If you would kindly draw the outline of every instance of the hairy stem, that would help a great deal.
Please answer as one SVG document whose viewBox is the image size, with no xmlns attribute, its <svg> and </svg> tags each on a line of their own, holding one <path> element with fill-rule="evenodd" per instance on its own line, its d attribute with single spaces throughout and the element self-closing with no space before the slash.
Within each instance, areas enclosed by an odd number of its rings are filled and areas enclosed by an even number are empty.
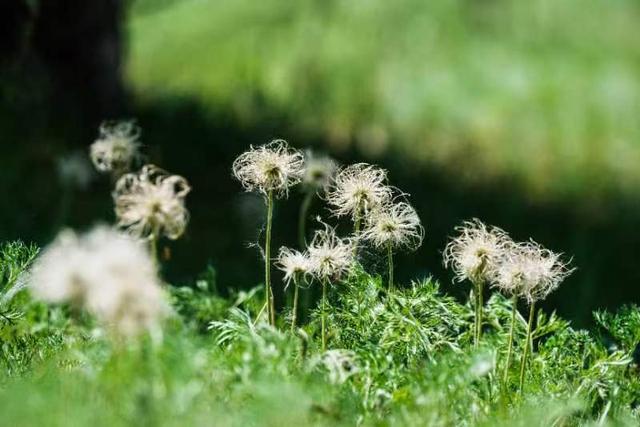
<svg viewBox="0 0 640 427">
<path fill-rule="evenodd" d="M 322 296 L 321 319 L 321 326 L 322 348 L 322 352 L 326 351 L 326 289 L 327 287 L 326 280 L 323 280 L 322 285 Z"/>
<path fill-rule="evenodd" d="M 512 296 L 512 312 L 510 328 L 508 343 L 508 347 L 504 370 L 503 379 L 504 386 L 506 386 L 508 379 L 508 375 L 510 367 L 513 345 L 514 333 L 516 316 L 517 312 L 517 295 Z"/>
<path fill-rule="evenodd" d="M 299 213 L 298 226 L 298 234 L 299 246 L 301 250 L 305 249 L 307 245 L 306 238 L 306 223 L 309 209 L 314 195 L 314 191 L 308 191 L 305 196 L 302 202 Z"/>
<path fill-rule="evenodd" d="M 273 206 L 273 195 L 271 190 L 267 194 L 267 218 L 265 240 L 265 296 L 268 307 L 268 315 L 271 325 L 275 327 L 275 311 L 273 294 L 271 286 L 271 236 L 272 228 Z"/>
<path fill-rule="evenodd" d="M 298 303 L 299 288 L 297 279 L 294 278 L 294 288 L 293 307 L 292 311 L 291 330 L 292 334 L 295 330 L 297 317 Z"/>
<path fill-rule="evenodd" d="M 526 342 L 524 348 L 524 352 L 523 357 L 521 362 L 520 377 L 519 390 L 521 394 L 523 392 L 525 373 L 527 361 L 529 350 L 532 346 L 532 330 L 535 311 L 535 304 L 536 303 L 532 302 L 530 308 L 528 324 Z"/>
<path fill-rule="evenodd" d="M 388 290 L 391 291 L 394 289 L 394 274 L 393 253 L 393 249 L 391 244 L 388 244 L 387 250 L 388 260 Z"/>
</svg>

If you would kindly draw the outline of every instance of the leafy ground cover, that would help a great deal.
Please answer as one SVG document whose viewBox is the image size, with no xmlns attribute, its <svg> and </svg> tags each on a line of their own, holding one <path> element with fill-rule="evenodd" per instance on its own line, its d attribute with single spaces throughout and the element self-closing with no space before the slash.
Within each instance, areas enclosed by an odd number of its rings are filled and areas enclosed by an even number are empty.
<svg viewBox="0 0 640 427">
<path fill-rule="evenodd" d="M 19 242 L 1 246 L 2 289 L 0 406 L 5 425 L 268 425 L 541 425 L 637 425 L 640 415 L 637 405 L 640 394 L 639 360 L 640 312 L 637 307 L 628 306 L 615 313 L 595 313 L 598 328 L 592 331 L 576 330 L 559 317 L 539 311 L 533 336 L 533 352 L 523 392 L 518 393 L 518 363 L 514 363 L 506 384 L 502 381 L 511 309 L 510 302 L 496 292 L 486 303 L 483 339 L 479 347 L 473 347 L 473 305 L 458 302 L 443 293 L 434 279 L 399 285 L 389 292 L 381 278 L 356 269 L 345 282 L 330 289 L 328 311 L 328 351 L 320 351 L 319 309 L 312 310 L 302 327 L 290 333 L 286 308 L 275 328 L 255 317 L 263 303 L 262 286 L 223 298 L 216 293 L 215 275 L 210 271 L 191 286 L 165 286 L 175 314 L 165 323 L 163 340 L 147 338 L 127 343 L 112 339 L 91 317 L 64 306 L 47 306 L 30 298 L 20 277 L 38 251 Z M 526 333 L 526 320 L 517 314 L 514 362 L 519 362 Z"/>
</svg>

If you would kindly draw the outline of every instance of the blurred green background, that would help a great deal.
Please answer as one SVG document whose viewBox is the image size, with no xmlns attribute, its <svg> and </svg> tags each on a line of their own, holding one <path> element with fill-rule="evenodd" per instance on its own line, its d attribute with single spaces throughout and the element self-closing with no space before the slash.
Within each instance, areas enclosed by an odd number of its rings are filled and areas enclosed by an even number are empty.
<svg viewBox="0 0 640 427">
<path fill-rule="evenodd" d="M 410 194 L 428 232 L 425 244 L 417 253 L 398 256 L 398 276 L 403 280 L 434 274 L 449 292 L 462 297 L 469 289 L 451 283 L 451 275 L 441 267 L 441 252 L 456 223 L 475 216 L 509 230 L 517 240 L 532 237 L 552 249 L 572 255 L 578 270 L 547 303 L 582 326 L 594 310 L 640 301 L 638 261 L 640 205 L 640 2 L 629 0 L 504 0 L 364 1 L 137 0 L 55 1 L 18 1 L 4 11 L 0 112 L 0 140 L 2 144 L 0 238 L 46 242 L 64 224 L 81 227 L 112 219 L 108 178 L 85 175 L 86 182 L 77 179 L 86 151 L 103 119 L 135 117 L 143 130 L 142 140 L 150 160 L 189 179 L 194 189 L 188 200 L 193 219 L 185 239 L 170 244 L 172 256 L 165 266 L 168 279 L 186 283 L 210 263 L 217 271 L 220 290 L 257 285 L 261 276 L 258 252 L 246 245 L 257 241 L 263 217 L 262 200 L 243 193 L 230 176 L 231 161 L 248 146 L 282 136 L 298 147 L 327 152 L 344 164 L 355 161 L 374 162 L 389 170 L 391 182 Z M 295 221 L 301 197 L 294 191 L 290 200 L 277 206 L 275 245 L 295 244 Z M 385 271 L 374 252 L 363 260 L 371 270 Z M 312 214 L 330 215 L 318 201 Z"/>
</svg>

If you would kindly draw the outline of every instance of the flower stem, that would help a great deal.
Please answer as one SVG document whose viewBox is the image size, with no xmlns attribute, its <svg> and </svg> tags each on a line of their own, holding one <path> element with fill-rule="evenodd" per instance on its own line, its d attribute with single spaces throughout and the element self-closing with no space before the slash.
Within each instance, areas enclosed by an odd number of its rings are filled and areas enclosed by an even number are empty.
<svg viewBox="0 0 640 427">
<path fill-rule="evenodd" d="M 158 249 L 159 231 L 159 227 L 154 226 L 151 233 L 149 237 L 149 249 L 151 257 L 156 268 L 159 270 L 160 264 L 159 265 Z"/>
<path fill-rule="evenodd" d="M 388 244 L 387 248 L 388 260 L 388 290 L 391 291 L 394 289 L 394 273 L 393 254 L 392 245 Z"/>
<path fill-rule="evenodd" d="M 265 296 L 268 307 L 268 315 L 271 325 L 275 327 L 275 314 L 273 293 L 271 287 L 271 267 L 270 263 L 271 259 L 271 237 L 272 227 L 273 205 L 273 195 L 271 190 L 267 194 L 267 219 L 265 239 Z"/>
<path fill-rule="evenodd" d="M 326 290 L 327 286 L 326 281 L 322 281 L 322 296 L 321 319 L 321 325 L 322 347 L 322 352 L 326 351 Z"/>
<path fill-rule="evenodd" d="M 525 373 L 525 372 L 529 349 L 532 345 L 532 329 L 535 311 L 535 302 L 531 302 L 529 317 L 528 323 L 527 336 L 526 342 L 524 348 L 524 352 L 521 364 L 519 390 L 521 394 L 523 390 Z"/>
<path fill-rule="evenodd" d="M 292 311 L 291 330 L 292 334 L 295 331 L 297 316 L 298 303 L 299 287 L 296 279 L 294 277 L 294 288 L 293 307 Z"/>
<path fill-rule="evenodd" d="M 478 347 L 482 332 L 483 303 L 483 282 L 480 280 L 474 282 L 475 311 L 474 332 L 474 347 Z"/>
<path fill-rule="evenodd" d="M 508 343 L 508 347 L 507 354 L 504 371 L 503 380 L 504 386 L 506 387 L 508 379 L 508 375 L 510 367 L 513 345 L 514 334 L 515 322 L 517 311 L 517 295 L 512 296 L 512 312 L 510 328 Z"/>
<path fill-rule="evenodd" d="M 299 213 L 298 226 L 298 232 L 299 246 L 301 250 L 305 249 L 307 244 L 306 241 L 306 222 L 310 206 L 313 199 L 314 193 L 313 191 L 308 191 L 305 196 L 302 202 Z"/>
</svg>

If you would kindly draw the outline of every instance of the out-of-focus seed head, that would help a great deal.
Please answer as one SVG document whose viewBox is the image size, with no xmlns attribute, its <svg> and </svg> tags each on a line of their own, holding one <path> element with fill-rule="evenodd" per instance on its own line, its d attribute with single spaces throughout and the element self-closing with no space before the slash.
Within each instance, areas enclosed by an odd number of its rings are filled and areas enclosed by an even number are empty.
<svg viewBox="0 0 640 427">
<path fill-rule="evenodd" d="M 117 334 L 126 337 L 137 335 L 143 332 L 157 330 L 161 319 L 169 312 L 157 275 L 155 265 L 148 252 L 140 242 L 104 226 L 100 226 L 83 235 L 78 235 L 72 231 L 63 231 L 43 252 L 36 260 L 27 279 L 34 296 L 47 302 L 56 303 L 68 302 L 80 308 L 86 309 Z"/>
<path fill-rule="evenodd" d="M 504 230 L 496 227 L 488 227 L 478 219 L 464 222 L 461 226 L 455 228 L 459 235 L 450 240 L 444 251 L 443 257 L 444 265 L 452 268 L 458 281 L 469 280 L 474 283 L 483 282 L 491 282 L 496 272 L 504 253 L 512 246 L 513 242 Z"/>
<path fill-rule="evenodd" d="M 107 173 L 111 173 L 117 176 L 128 171 L 133 163 L 139 156 L 139 151 L 140 145 L 139 139 L 141 131 L 139 127 L 132 121 L 121 121 L 117 122 L 103 122 L 99 129 L 99 138 L 90 146 L 90 156 L 95 167 L 100 172 Z"/>
<path fill-rule="evenodd" d="M 397 249 L 403 248 L 410 250 L 415 250 L 421 245 L 424 237 L 424 229 L 418 216 L 414 208 L 409 204 L 405 202 L 400 202 L 381 206 L 374 210 L 367 219 L 367 224 L 362 234 L 362 238 L 371 242 L 374 246 L 379 248 L 390 246 Z"/>
<path fill-rule="evenodd" d="M 155 233 L 166 236 L 170 239 L 177 239 L 183 234 L 189 219 L 189 213 L 185 206 L 185 198 L 191 189 L 185 178 L 175 175 L 171 175 L 153 165 L 145 165 L 140 172 L 123 175 L 117 182 L 113 195 L 118 226 L 136 237 L 145 238 Z"/>
<path fill-rule="evenodd" d="M 289 188 L 301 181 L 304 173 L 304 156 L 300 151 L 290 148 L 285 140 L 275 140 L 267 144 L 257 147 L 251 146 L 249 150 L 241 154 L 234 162 L 232 168 L 234 177 L 239 180 L 246 191 L 257 191 L 265 195 L 271 192 L 277 197 L 287 197 Z"/>
<path fill-rule="evenodd" d="M 392 190 L 387 184 L 387 172 L 377 167 L 363 163 L 346 166 L 337 173 L 327 195 L 327 201 L 332 208 L 334 215 L 339 216 L 349 215 L 355 220 L 360 214 L 365 216 L 374 209 L 391 201 L 392 197 Z"/>
<path fill-rule="evenodd" d="M 311 191 L 322 192 L 326 191 L 330 184 L 338 168 L 338 164 L 331 158 L 327 156 L 319 156 L 310 150 L 305 151 L 305 168 L 302 182 L 306 189 Z"/>
</svg>

